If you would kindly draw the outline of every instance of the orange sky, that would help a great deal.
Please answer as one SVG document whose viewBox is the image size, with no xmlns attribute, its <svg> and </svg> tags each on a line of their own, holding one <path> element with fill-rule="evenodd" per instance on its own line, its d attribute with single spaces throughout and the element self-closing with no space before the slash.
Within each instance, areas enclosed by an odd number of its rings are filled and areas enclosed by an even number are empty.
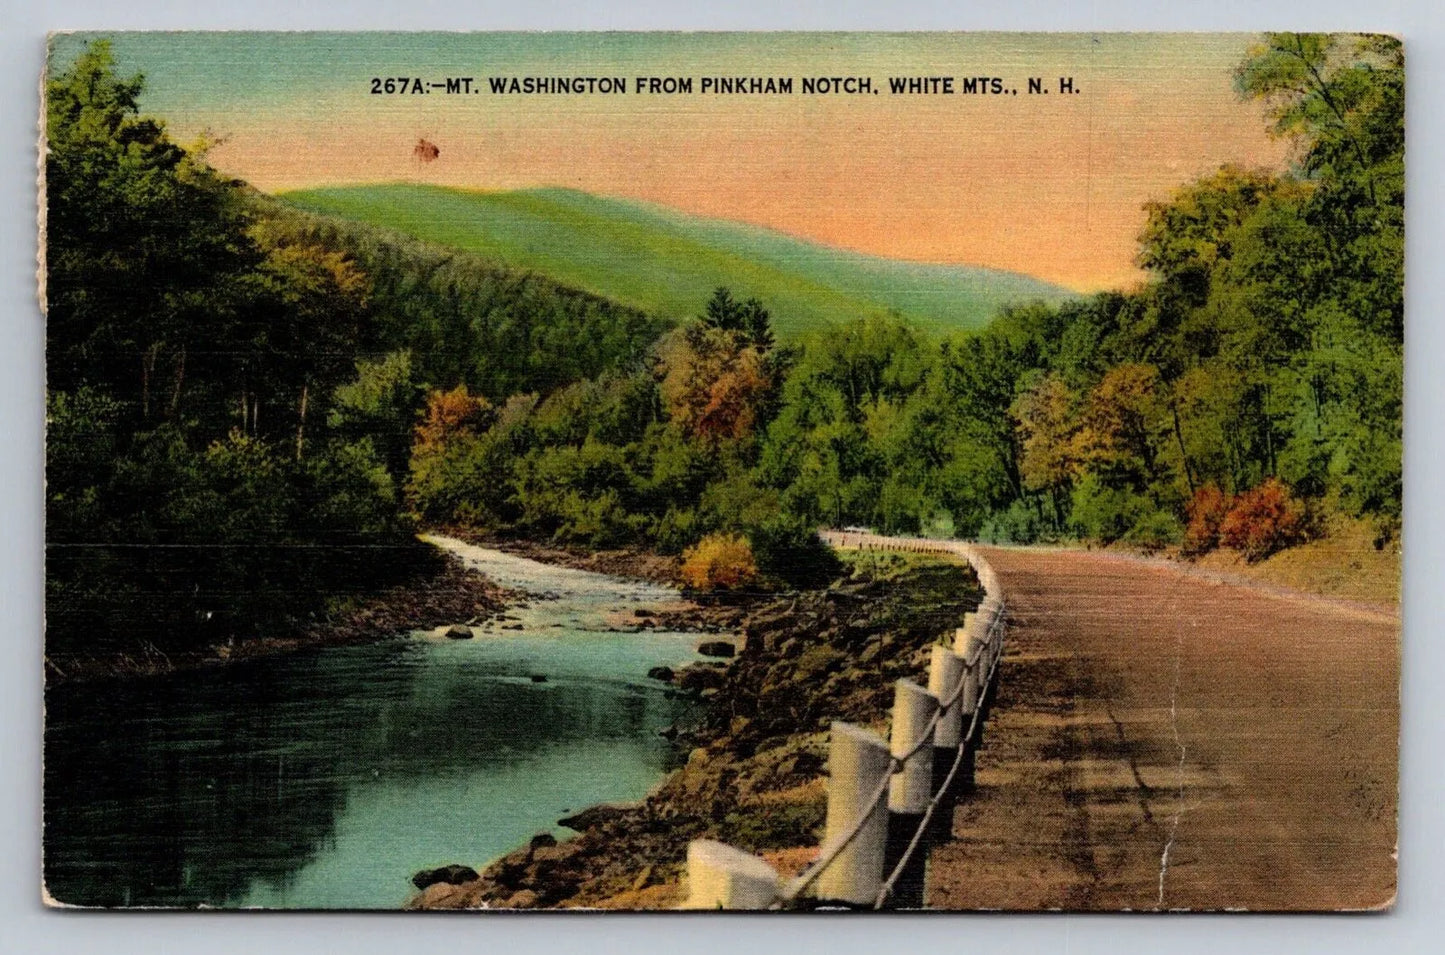
<svg viewBox="0 0 1445 955">
<path fill-rule="evenodd" d="M 217 35 L 118 36 L 117 58 L 147 73 L 146 109 L 166 118 L 179 139 L 207 128 L 227 138 L 210 156 L 218 167 L 269 191 L 337 183 L 413 180 L 486 189 L 557 185 L 657 202 L 686 211 L 754 223 L 857 250 L 896 258 L 985 265 L 1027 273 L 1080 290 L 1127 285 L 1140 277 L 1132 261 L 1144 203 L 1225 162 L 1280 167 L 1286 147 L 1268 137 L 1260 104 L 1237 101 L 1229 77 L 1252 41 L 1250 35 L 1126 34 L 647 34 Z M 427 76 L 572 75 L 775 75 L 847 75 L 870 76 L 883 93 L 857 96 L 469 96 L 372 96 L 368 80 L 375 74 Z M 1000 76 L 1018 95 L 899 96 L 887 92 L 888 76 Z M 410 156 L 419 135 L 441 146 L 441 158 L 421 167 Z M 1045 79 L 1048 95 L 1026 94 L 1031 75 Z M 1068 75 L 1081 92 L 1059 96 L 1058 77 Z"/>
</svg>

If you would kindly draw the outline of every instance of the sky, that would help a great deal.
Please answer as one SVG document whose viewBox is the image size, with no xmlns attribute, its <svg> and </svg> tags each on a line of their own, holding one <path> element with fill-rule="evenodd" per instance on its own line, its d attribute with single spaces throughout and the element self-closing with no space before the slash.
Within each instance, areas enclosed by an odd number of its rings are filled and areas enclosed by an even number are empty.
<svg viewBox="0 0 1445 955">
<path fill-rule="evenodd" d="M 1129 287 L 1141 279 L 1133 260 L 1145 204 L 1226 163 L 1280 169 L 1288 160 L 1288 144 L 1270 137 L 1262 104 L 1237 99 L 1230 74 L 1257 38 L 1249 34 L 285 33 L 111 33 L 119 72 L 145 74 L 141 110 L 162 118 L 178 142 L 219 136 L 208 157 L 215 167 L 270 192 L 324 185 L 408 181 L 489 190 L 560 186 L 663 204 L 686 212 L 750 223 L 849 249 L 897 259 L 980 265 L 1026 273 L 1080 291 Z M 613 76 L 625 78 L 627 94 L 495 95 L 486 87 L 490 77 Z M 888 78 L 916 76 L 983 77 L 998 77 L 1012 94 L 894 95 Z M 707 76 L 791 77 L 793 95 L 703 94 L 700 82 Z M 372 94 L 373 77 L 418 77 L 428 83 L 469 75 L 483 93 Z M 877 93 L 802 94 L 803 77 L 868 77 Z M 659 95 L 632 92 L 639 76 L 693 78 L 693 94 Z M 57 34 L 52 40 L 52 69 L 63 68 L 94 34 Z M 438 145 L 438 159 L 422 164 L 412 154 L 421 137 Z M 1028 94 L 1030 77 L 1040 78 L 1047 94 Z M 1066 75 L 1077 92 L 1059 91 Z"/>
</svg>

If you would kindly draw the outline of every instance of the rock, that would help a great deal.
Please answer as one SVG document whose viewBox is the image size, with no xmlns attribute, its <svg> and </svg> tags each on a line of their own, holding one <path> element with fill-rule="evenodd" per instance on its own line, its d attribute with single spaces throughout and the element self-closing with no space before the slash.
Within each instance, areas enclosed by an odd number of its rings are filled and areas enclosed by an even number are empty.
<svg viewBox="0 0 1445 955">
<path fill-rule="evenodd" d="M 677 677 L 677 684 L 681 689 L 693 692 L 700 692 L 707 689 L 715 689 L 723 683 L 724 678 L 723 671 L 704 664 L 688 666 Z"/>
<path fill-rule="evenodd" d="M 447 639 L 461 640 L 472 639 L 474 634 L 469 627 L 458 625 L 452 625 L 445 630 L 444 635 Z"/>
<path fill-rule="evenodd" d="M 637 608 L 633 610 L 633 615 L 638 618 L 652 618 L 657 616 L 656 612 L 650 609 L 644 608 Z"/>
<path fill-rule="evenodd" d="M 675 674 L 671 668 L 666 666 L 659 666 L 651 668 L 647 672 L 648 678 L 669 683 L 673 681 Z"/>
<path fill-rule="evenodd" d="M 533 853 L 533 860 L 539 867 L 552 866 L 567 860 L 578 854 L 581 848 L 575 841 L 568 841 L 537 849 Z"/>
<path fill-rule="evenodd" d="M 412 910 L 444 909 L 464 907 L 465 892 L 460 887 L 443 882 L 438 882 L 426 887 L 418 896 L 406 903 L 405 907 Z"/>
<path fill-rule="evenodd" d="M 476 870 L 468 866 L 457 864 L 453 864 L 430 870 L 422 870 L 415 874 L 412 879 L 413 884 L 419 889 L 425 889 L 440 882 L 450 885 L 457 885 L 477 880 L 479 876 Z"/>
<path fill-rule="evenodd" d="M 705 656 L 728 658 L 734 657 L 736 650 L 734 646 L 730 641 L 708 641 L 701 644 L 698 648 L 698 652 Z"/>
<path fill-rule="evenodd" d="M 647 865 L 641 871 L 637 877 L 633 882 L 631 887 L 632 891 L 639 891 L 649 885 L 653 877 L 654 869 L 653 865 Z"/>
<path fill-rule="evenodd" d="M 565 817 L 558 820 L 558 825 L 580 832 L 584 832 L 590 829 L 598 828 L 625 815 L 626 809 L 613 806 L 600 805 L 587 808 L 571 816 Z"/>
<path fill-rule="evenodd" d="M 513 893 L 501 906 L 505 908 L 517 909 L 534 908 L 540 900 L 539 894 L 527 888 Z"/>
<path fill-rule="evenodd" d="M 551 847 L 557 845 L 557 840 L 550 832 L 539 832 L 530 839 L 529 848 L 534 851 L 539 849 Z"/>
<path fill-rule="evenodd" d="M 488 869 L 489 876 L 500 885 L 515 888 L 519 888 L 524 884 L 523 879 L 530 861 L 531 849 L 520 849 L 508 854 Z"/>
<path fill-rule="evenodd" d="M 510 624 L 505 624 L 499 629 L 511 631 L 519 631 L 524 629 L 524 625 L 520 623 L 514 623 Z"/>
<path fill-rule="evenodd" d="M 536 683 L 545 683 L 548 679 L 546 675 L 542 674 L 531 674 L 530 677 L 531 682 Z"/>
</svg>

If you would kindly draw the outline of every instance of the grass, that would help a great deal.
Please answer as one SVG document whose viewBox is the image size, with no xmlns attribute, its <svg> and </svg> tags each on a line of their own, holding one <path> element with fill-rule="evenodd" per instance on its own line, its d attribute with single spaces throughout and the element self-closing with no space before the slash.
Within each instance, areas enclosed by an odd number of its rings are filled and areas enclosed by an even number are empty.
<svg viewBox="0 0 1445 955">
<path fill-rule="evenodd" d="M 284 193 L 282 199 L 302 209 L 400 231 L 422 240 L 489 257 L 664 317 L 682 318 L 698 314 L 714 288 L 725 284 L 738 298 L 758 297 L 770 308 L 778 334 L 790 338 L 867 315 L 895 312 L 931 331 L 980 328 L 1007 302 L 1066 299 L 1071 293 L 1031 277 L 978 267 L 935 265 L 897 261 L 840 250 L 758 227 L 692 216 L 663 207 L 563 189 L 482 192 L 412 184 L 385 184 L 326 188 Z"/>
<path fill-rule="evenodd" d="M 1257 563 L 1250 564 L 1237 552 L 1220 550 L 1209 553 L 1196 562 L 1197 566 L 1212 570 L 1223 571 L 1291 589 L 1391 608 L 1398 608 L 1401 592 L 1401 557 L 1397 541 L 1378 549 L 1374 546 L 1375 530 L 1369 522 L 1335 517 L 1329 520 L 1325 535 L 1316 540 L 1281 551 Z"/>
</svg>

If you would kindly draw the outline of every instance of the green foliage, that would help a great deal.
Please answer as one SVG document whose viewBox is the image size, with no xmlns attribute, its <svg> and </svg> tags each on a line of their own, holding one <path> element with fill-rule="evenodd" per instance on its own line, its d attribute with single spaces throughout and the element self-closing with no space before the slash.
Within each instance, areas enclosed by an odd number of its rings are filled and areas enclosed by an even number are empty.
<svg viewBox="0 0 1445 955">
<path fill-rule="evenodd" d="M 1131 491 L 1107 486 L 1097 474 L 1087 473 L 1074 486 L 1071 497 L 1070 522 L 1072 529 L 1082 537 L 1106 543 L 1110 543 L 1125 536 L 1151 509 L 1147 501 Z"/>
<path fill-rule="evenodd" d="M 355 367 L 370 292 L 368 278 L 345 256 L 278 234 L 257 218 L 249 194 L 205 165 L 203 151 L 173 144 L 160 121 L 138 113 L 143 80 L 116 78 L 108 45 L 100 41 L 46 80 L 47 304 L 48 308 L 47 653 L 129 652 L 143 642 L 168 650 L 281 632 L 325 610 L 326 599 L 391 581 L 424 566 L 397 505 L 394 477 L 404 472 L 410 441 L 386 443 L 385 427 L 410 429 L 405 361 L 363 368 L 356 388 L 340 387 Z M 385 388 L 367 376 L 397 379 Z"/>
<path fill-rule="evenodd" d="M 1154 552 L 1179 543 L 1183 535 L 1183 528 L 1178 518 L 1170 512 L 1159 510 L 1151 510 L 1144 513 L 1129 530 L 1124 538 L 1126 542 L 1147 552 Z"/>
<path fill-rule="evenodd" d="M 1199 553 L 1222 542 L 1256 559 L 1304 538 L 1310 511 L 1327 506 L 1374 520 L 1388 538 L 1400 522 L 1403 367 L 1403 59 L 1390 38 L 1270 34 L 1236 73 L 1240 94 L 1262 100 L 1297 156 L 1287 175 L 1225 167 L 1147 205 L 1138 256 L 1150 279 L 1135 291 L 1008 305 L 980 329 L 977 290 L 960 270 L 894 267 L 770 235 L 566 192 L 471 194 L 415 186 L 323 191 L 293 199 L 388 228 L 334 220 L 259 196 L 219 176 L 138 108 L 142 79 L 118 79 L 102 42 L 47 79 L 48 317 L 47 604 L 52 651 L 74 651 L 90 640 L 200 642 L 283 629 L 324 611 L 326 598 L 400 576 L 417 563 L 411 522 L 450 523 L 592 547 L 635 545 L 694 556 L 710 540 L 709 585 L 740 586 L 760 576 L 791 586 L 820 586 L 840 571 L 814 529 L 855 523 L 901 533 L 945 529 L 989 541 L 1027 543 L 1072 537 Z M 537 268 L 654 314 L 462 251 L 462 247 Z M 701 315 L 684 325 L 659 316 Z"/>
<path fill-rule="evenodd" d="M 722 821 L 717 837 L 750 852 L 761 852 L 774 849 L 792 848 L 817 842 L 826 817 L 826 798 L 819 795 L 803 799 L 778 800 L 754 803 L 745 809 L 728 813 Z"/>
<path fill-rule="evenodd" d="M 835 553 L 819 537 L 814 527 L 795 518 L 781 516 L 759 523 L 748 532 L 759 571 L 796 588 L 822 587 L 842 574 L 843 567 Z"/>
<path fill-rule="evenodd" d="M 1020 498 L 1012 501 L 1006 508 L 993 511 L 980 525 L 977 535 L 979 540 L 986 543 L 1007 544 L 1031 544 L 1049 539 L 1056 533 L 1045 519 L 1036 498 Z"/>
</svg>

